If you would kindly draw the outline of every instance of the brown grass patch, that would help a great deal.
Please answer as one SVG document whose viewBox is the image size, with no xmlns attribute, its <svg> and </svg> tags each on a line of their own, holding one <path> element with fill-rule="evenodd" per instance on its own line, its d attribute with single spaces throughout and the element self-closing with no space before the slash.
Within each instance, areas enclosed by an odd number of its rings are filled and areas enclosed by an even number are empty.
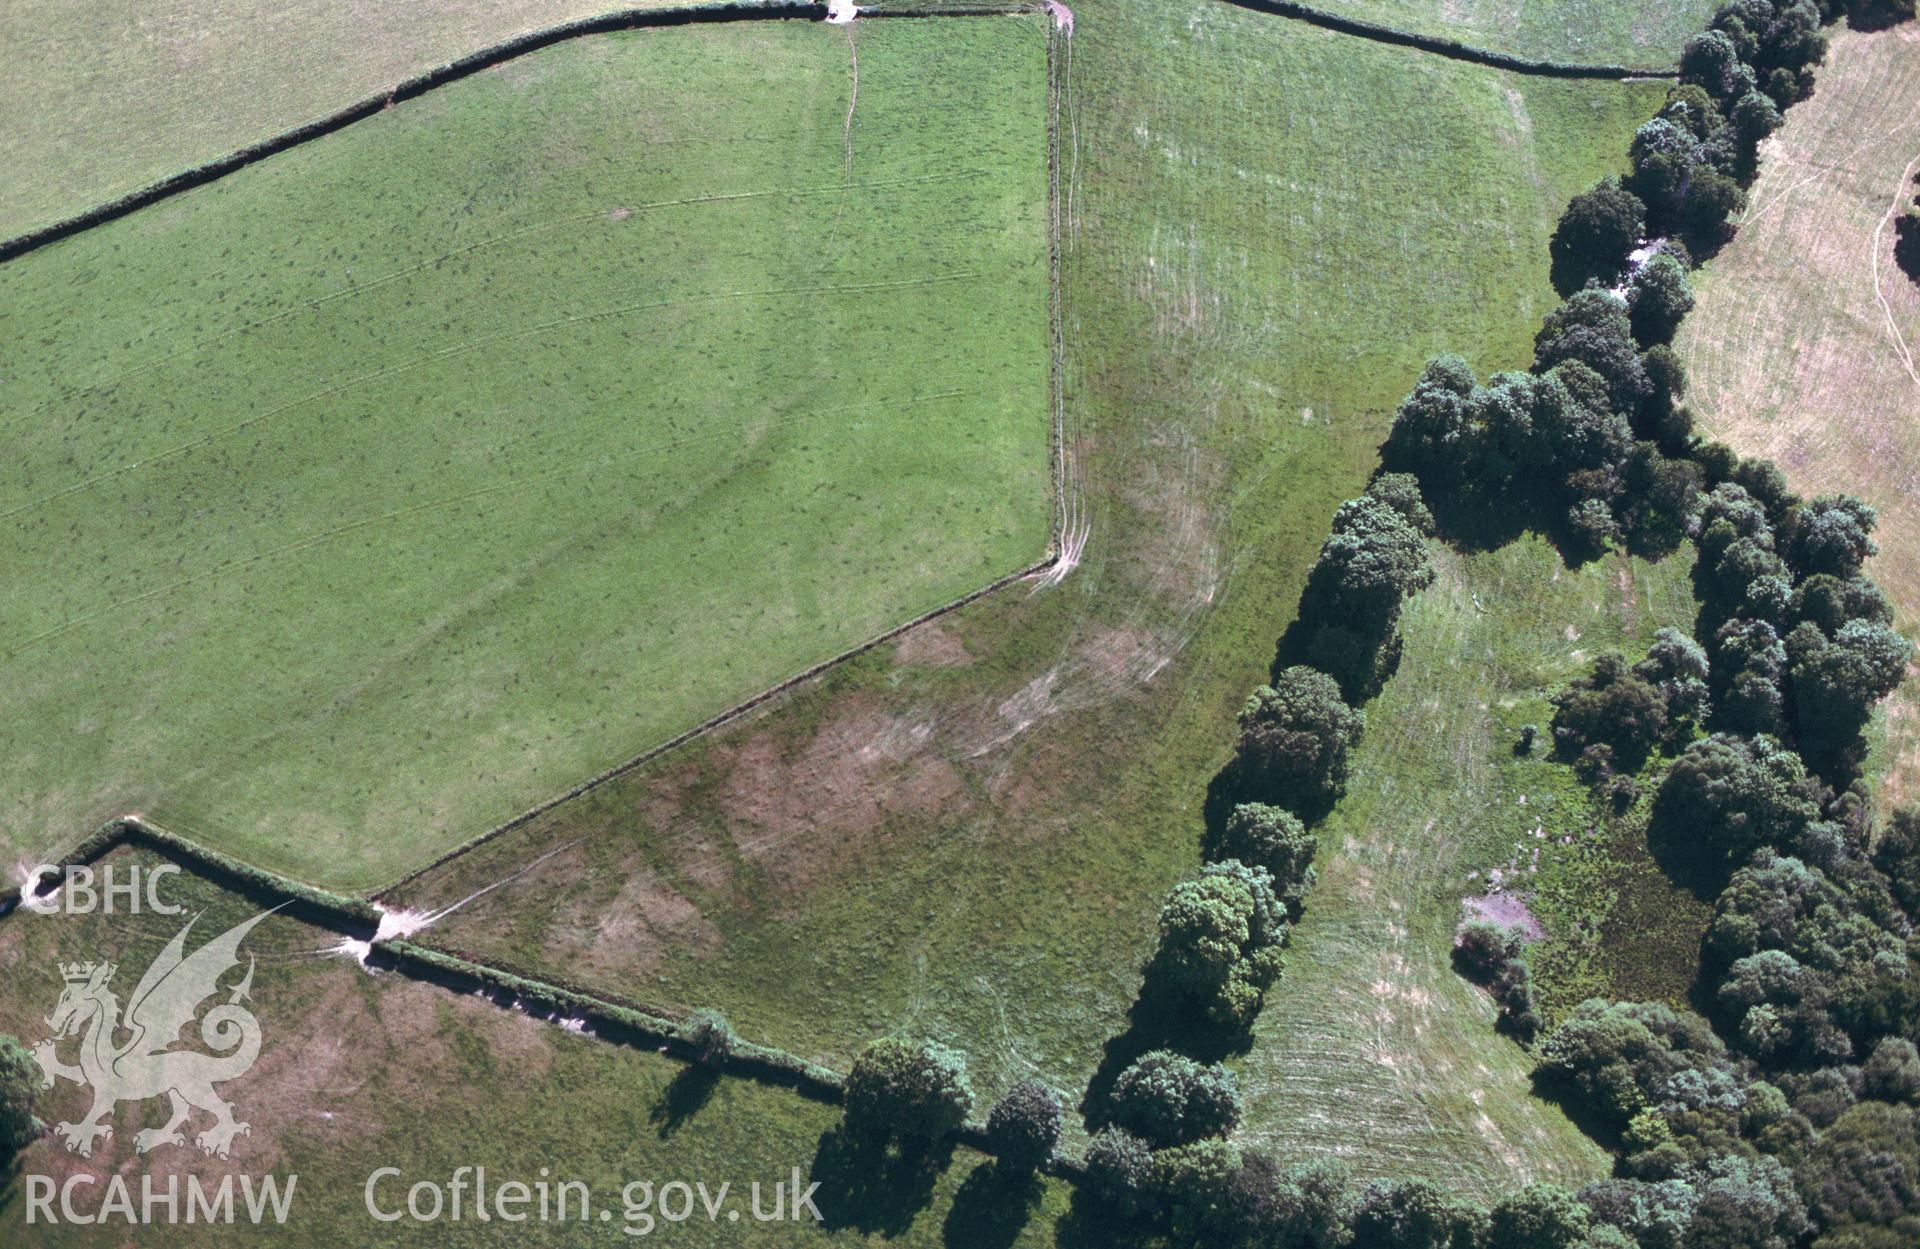
<svg viewBox="0 0 1920 1249">
<path fill-rule="evenodd" d="M 894 660 L 902 665 L 941 668 L 970 666 L 975 659 L 961 640 L 936 622 L 929 622 L 909 631 L 901 637 L 895 648 Z"/>
<path fill-rule="evenodd" d="M 927 748 L 935 736 L 938 722 L 889 712 L 870 696 L 856 695 L 836 703 L 832 714 L 815 732 L 796 739 L 769 728 L 715 752 L 723 776 L 721 800 L 724 823 L 742 858 L 766 870 L 783 892 L 798 893 L 817 880 L 841 869 L 895 820 L 929 823 L 968 799 L 959 771 L 947 759 Z"/>
</svg>

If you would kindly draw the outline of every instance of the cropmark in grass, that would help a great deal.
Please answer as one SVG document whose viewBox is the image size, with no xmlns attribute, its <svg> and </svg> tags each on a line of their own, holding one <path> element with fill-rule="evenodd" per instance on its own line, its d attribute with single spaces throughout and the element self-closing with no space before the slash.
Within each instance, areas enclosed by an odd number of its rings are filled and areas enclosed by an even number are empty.
<svg viewBox="0 0 1920 1249">
<path fill-rule="evenodd" d="M 531 54 L 2 267 L 0 550 L 10 588 L 0 612 L 0 684 L 9 690 L 0 850 L 42 855 L 128 809 L 252 862 L 333 887 L 368 888 L 874 635 L 1043 557 L 1054 521 L 1049 472 L 1046 49 L 1041 18 L 988 17 L 833 26 L 786 22 L 607 33 Z"/>
</svg>

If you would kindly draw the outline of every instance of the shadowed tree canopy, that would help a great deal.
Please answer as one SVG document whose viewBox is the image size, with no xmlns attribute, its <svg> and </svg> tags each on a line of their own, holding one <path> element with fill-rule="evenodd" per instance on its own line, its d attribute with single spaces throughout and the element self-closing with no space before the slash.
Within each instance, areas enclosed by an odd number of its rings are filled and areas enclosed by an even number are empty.
<svg viewBox="0 0 1920 1249">
<path fill-rule="evenodd" d="M 1748 738 L 1719 733 L 1692 743 L 1672 764 L 1657 796 L 1648 834 L 1660 852 L 1680 867 L 1711 874 L 1737 868 L 1759 847 L 1790 845 L 1819 814 L 1825 790 L 1816 778 L 1809 776 L 1798 755 L 1770 736 Z"/>
<path fill-rule="evenodd" d="M 1554 286 L 1564 297 L 1594 281 L 1611 285 L 1625 272 L 1628 255 L 1644 235 L 1646 227 L 1646 206 L 1611 177 L 1571 200 L 1550 241 L 1551 275 Z"/>
<path fill-rule="evenodd" d="M 1422 533 L 1392 501 L 1370 494 L 1343 503 L 1335 514 L 1330 536 L 1325 540 L 1310 578 L 1311 593 L 1316 599 L 1311 609 L 1336 614 L 1356 614 L 1376 621 L 1396 611 L 1402 598 L 1430 584 L 1433 576 Z"/>
<path fill-rule="evenodd" d="M 890 1037 L 871 1042 L 856 1058 L 845 1084 L 846 1124 L 858 1134 L 872 1138 L 895 1138 L 918 1142 L 931 1142 L 960 1126 L 971 1109 L 974 1097 L 964 1054 L 935 1043 L 913 1044 Z"/>
<path fill-rule="evenodd" d="M 1811 621 L 1797 626 L 1786 639 L 1798 742 L 1808 761 L 1831 776 L 1850 771 L 1865 747 L 1857 740 L 1876 704 L 1889 695 L 1902 680 L 1913 653 L 1913 644 L 1888 625 L 1858 618 L 1845 623 L 1830 639 Z"/>
<path fill-rule="evenodd" d="M 1237 780 L 1245 797 L 1303 813 L 1317 812 L 1345 790 L 1349 749 L 1358 742 L 1365 725 L 1364 713 L 1348 706 L 1334 680 L 1316 669 L 1297 665 L 1283 670 L 1272 685 L 1256 688 L 1242 710 L 1236 764 Z"/>
<path fill-rule="evenodd" d="M 1605 381 L 1611 410 L 1626 416 L 1636 412 L 1651 392 L 1651 385 L 1641 361 L 1626 300 L 1601 288 L 1589 288 L 1575 293 L 1547 317 L 1536 338 L 1535 372 L 1543 372 L 1565 361 L 1577 361 L 1589 367 Z"/>
<path fill-rule="evenodd" d="M 1732 38 L 1724 30 L 1709 30 L 1693 37 L 1684 45 L 1680 61 L 1680 79 L 1683 84 L 1698 85 L 1717 102 L 1725 103 L 1737 98 L 1754 87 L 1752 72 L 1742 61 Z"/>
<path fill-rule="evenodd" d="M 1723 1044 L 1703 1018 L 1659 1003 L 1611 1002 L 1589 998 L 1543 1039 L 1536 1053 L 1537 1071 L 1551 1080 L 1561 1080 L 1585 1098 L 1587 1104 L 1620 1127 L 1643 1109 L 1668 1099 L 1675 1078 L 1685 1072 L 1714 1072 L 1732 1069 Z"/>
<path fill-rule="evenodd" d="M 1317 839 L 1295 815 L 1281 808 L 1265 804 L 1247 803 L 1234 806 L 1219 833 L 1208 836 L 1207 857 L 1214 861 L 1232 859 L 1267 870 L 1272 876 L 1274 891 L 1288 911 L 1295 914 L 1316 881 L 1316 873 L 1310 865 L 1317 850 Z"/>
<path fill-rule="evenodd" d="M 1018 1171 L 1034 1171 L 1045 1165 L 1052 1159 L 1061 1134 L 1063 1113 L 1061 1099 L 1053 1089 L 1037 1079 L 1026 1079 L 1015 1085 L 993 1107 L 988 1116 L 986 1130 L 988 1145 L 1003 1165 Z"/>
<path fill-rule="evenodd" d="M 1481 1239 L 1486 1215 L 1466 1200 L 1422 1179 L 1371 1182 L 1361 1191 L 1351 1219 L 1353 1245 L 1383 1249 L 1474 1249 Z"/>
<path fill-rule="evenodd" d="M 1095 1133 L 1083 1156 L 1087 1190 L 1121 1217 L 1138 1216 L 1151 1202 L 1152 1150 L 1148 1143 L 1134 1134 L 1116 1126 L 1108 1126 Z"/>
<path fill-rule="evenodd" d="M 1592 1220 L 1588 1207 L 1563 1187 L 1547 1183 L 1533 1183 L 1500 1200 L 1490 1209 L 1485 1249 L 1581 1249 L 1591 1230 Z"/>
<path fill-rule="evenodd" d="M 1684 262 L 1668 251 L 1657 252 L 1635 271 L 1627 286 L 1627 298 L 1632 334 L 1642 345 L 1650 346 L 1670 342 L 1682 320 L 1694 307 L 1695 299 L 1691 290 L 1688 272 Z"/>
<path fill-rule="evenodd" d="M 1239 1090 L 1232 1073 L 1217 1064 L 1204 1064 L 1168 1051 L 1156 1050 L 1139 1057 L 1119 1078 L 1112 1091 L 1112 1121 L 1118 1127 L 1157 1148 L 1167 1148 L 1228 1133 L 1238 1124 L 1240 1112 Z"/>
<path fill-rule="evenodd" d="M 1872 847 L 1872 862 L 1887 878 L 1892 892 L 1909 916 L 1920 914 L 1920 810 L 1910 807 L 1895 809 L 1886 827 L 1881 830 Z"/>
<path fill-rule="evenodd" d="M 1859 620 L 1885 625 L 1891 624 L 1894 618 L 1891 605 L 1876 583 L 1861 574 L 1844 579 L 1822 573 L 1805 578 L 1795 589 L 1790 606 L 1792 619 L 1797 623 L 1812 623 L 1831 637 L 1850 621 Z"/>
<path fill-rule="evenodd" d="M 1245 1028 L 1258 1012 L 1263 992 L 1279 973 L 1288 928 L 1285 908 L 1274 893 L 1268 870 L 1230 859 L 1204 867 L 1199 877 L 1174 886 L 1160 914 L 1160 944 L 1148 974 L 1151 984 L 1173 990 L 1196 1004 L 1214 1024 Z"/>
<path fill-rule="evenodd" d="M 1825 573 L 1842 578 L 1850 578 L 1859 571 L 1862 563 L 1879 549 L 1870 536 L 1878 520 L 1874 508 L 1849 495 L 1824 495 L 1801 505 L 1792 514 L 1787 552 L 1796 570 L 1803 576 Z"/>
<path fill-rule="evenodd" d="M 1866 1101 L 1842 1113 L 1797 1165 L 1799 1183 L 1807 1198 L 1814 1221 L 1829 1238 L 1816 1243 L 1877 1249 L 1920 1244 L 1920 1125 L 1913 1108 Z"/>
</svg>

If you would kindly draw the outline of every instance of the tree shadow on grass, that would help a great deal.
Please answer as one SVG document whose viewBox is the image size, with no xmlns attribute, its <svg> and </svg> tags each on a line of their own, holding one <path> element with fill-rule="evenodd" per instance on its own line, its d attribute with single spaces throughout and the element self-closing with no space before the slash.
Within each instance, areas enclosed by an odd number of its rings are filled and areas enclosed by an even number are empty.
<svg viewBox="0 0 1920 1249">
<path fill-rule="evenodd" d="M 1854 0 L 1848 7 L 1846 23 L 1850 29 L 1868 33 L 1882 31 L 1912 20 L 1916 14 L 1911 0 Z"/>
<path fill-rule="evenodd" d="M 1055 1224 L 1055 1243 L 1059 1249 L 1143 1249 L 1147 1246 L 1164 1243 L 1150 1229 L 1144 1220 L 1127 1216 L 1081 1186 L 1075 1189 L 1067 1215 Z"/>
<path fill-rule="evenodd" d="M 1422 477 L 1422 496 L 1435 520 L 1436 536 L 1450 547 L 1462 553 L 1494 552 L 1523 537 L 1527 532 L 1545 530 L 1546 511 L 1534 497 L 1515 491 L 1460 490 Z M 1550 532 L 1546 535 L 1566 552 L 1559 535 Z"/>
<path fill-rule="evenodd" d="M 820 1185 L 813 1201 L 820 1214 L 822 1227 L 828 1230 L 847 1228 L 892 1239 L 908 1230 L 919 1213 L 929 1206 L 935 1184 L 952 1159 L 954 1147 L 951 1137 L 931 1145 L 890 1146 L 882 1141 L 848 1132 L 843 1123 L 821 1134 L 809 1178 Z"/>
<path fill-rule="evenodd" d="M 1701 902 L 1712 903 L 1730 882 L 1733 866 L 1701 845 L 1702 831 L 1676 812 L 1656 793 L 1649 817 L 1646 833 L 1647 846 L 1653 860 L 1670 881 L 1692 893 Z"/>
<path fill-rule="evenodd" d="M 1223 767 L 1209 783 L 1202 805 L 1203 845 L 1213 844 L 1221 837 L 1234 807 L 1247 803 L 1267 803 L 1284 807 L 1311 828 L 1326 819 L 1342 794 L 1316 795 L 1309 799 L 1295 794 L 1275 794 L 1249 783 L 1243 775 L 1241 762 L 1236 758 Z"/>
<path fill-rule="evenodd" d="M 1203 1063 L 1217 1062 L 1248 1052 L 1252 1043 L 1251 1030 L 1224 1028 L 1210 1021 L 1190 1002 L 1155 986 L 1155 976 L 1149 967 L 1147 982 L 1128 1015 L 1129 1028 L 1107 1041 L 1100 1063 L 1078 1107 L 1088 1132 L 1098 1131 L 1110 1121 L 1111 1090 L 1121 1074 L 1141 1056 L 1155 1050 L 1170 1050 Z"/>
<path fill-rule="evenodd" d="M 1896 264 L 1915 285 L 1920 285 L 1920 217 L 1911 213 L 1904 213 L 1896 218 L 1894 253 Z"/>
<path fill-rule="evenodd" d="M 1624 1149 L 1620 1130 L 1614 1122 L 1601 1114 L 1583 1094 L 1565 1077 L 1556 1072 L 1535 1071 L 1531 1083 L 1536 1095 L 1560 1109 L 1583 1134 L 1617 1156 Z"/>
<path fill-rule="evenodd" d="M 670 1139 L 682 1126 L 705 1106 L 722 1078 L 719 1072 L 704 1066 L 688 1065 L 671 1081 L 650 1113 L 649 1119 L 656 1127 L 660 1140 Z"/>
<path fill-rule="evenodd" d="M 1045 1189 L 1040 1179 L 1032 1173 L 1006 1169 L 996 1160 L 981 1164 L 970 1173 L 957 1192 L 943 1227 L 943 1243 L 951 1249 L 1010 1249 L 1027 1224 Z"/>
</svg>

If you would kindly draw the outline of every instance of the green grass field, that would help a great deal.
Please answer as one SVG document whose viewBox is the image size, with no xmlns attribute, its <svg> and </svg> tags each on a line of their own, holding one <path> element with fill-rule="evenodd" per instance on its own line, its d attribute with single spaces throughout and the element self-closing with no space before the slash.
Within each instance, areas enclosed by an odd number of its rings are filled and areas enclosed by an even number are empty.
<svg viewBox="0 0 1920 1249">
<path fill-rule="evenodd" d="M 1720 0 L 1314 0 L 1323 9 L 1417 32 L 1455 39 L 1471 45 L 1539 59 L 1653 68 L 1675 65 L 1683 42 L 1704 27 Z"/>
<path fill-rule="evenodd" d="M 528 30 L 617 8 L 673 7 L 698 0 L 498 0 L 479 6 L 452 0 L 418 0 L 403 6 L 347 6 L 312 0 L 275 4 L 189 0 L 139 14 L 103 0 L 19 0 L 0 9 L 0 42 L 23 68 L 0 76 L 0 111 L 10 122 L 0 133 L 0 238 L 51 222 L 315 117 L 477 48 Z M 1713 9 L 1712 0 L 1446 0 L 1320 0 L 1333 11 L 1535 57 L 1664 65 Z M 912 7 L 916 0 L 895 0 L 889 7 Z"/>
<path fill-rule="evenodd" d="M 1049 542 L 1046 43 L 1039 18 L 710 27 L 599 36 L 536 53 L 0 269 L 9 332 L 0 348 L 0 552 L 9 587 L 0 615 L 0 684 L 9 689 L 2 847 L 44 855 L 117 810 L 138 810 L 240 858 L 320 883 L 369 887 L 843 649 L 1041 557 Z"/>
<path fill-rule="evenodd" d="M 0 46 L 8 49 L 8 71 L 0 74 L 0 111 L 11 120 L 0 136 L 0 236 L 8 236 L 67 216 L 316 117 L 478 48 L 522 32 L 617 7 L 601 0 L 495 0 L 480 6 L 453 0 L 418 0 L 405 6 L 344 5 L 318 0 L 266 3 L 256 0 L 195 0 L 138 10 L 106 0 L 23 0 L 0 7 Z M 620 8 L 667 7 L 676 0 L 621 0 Z"/>
<path fill-rule="evenodd" d="M 1336 504 L 1361 490 L 1395 405 L 1431 352 L 1459 350 L 1484 371 L 1523 364 L 1547 309 L 1546 240 L 1565 200 L 1620 164 L 1665 86 L 1519 78 L 1201 0 L 1080 0 L 1059 109 L 1069 515 L 1089 536 L 1082 564 L 1059 586 L 997 595 L 923 628 L 430 874 L 394 901 L 437 908 L 499 884 L 421 934 L 430 943 L 667 1004 L 721 1006 L 745 1034 L 840 1066 L 877 1034 L 926 1034 L 968 1049 L 983 1099 L 1034 1073 L 1078 1096 L 1132 1004 L 1163 891 L 1198 866 L 1199 808 L 1247 689 L 1262 679 Z M 647 202 L 774 186 L 824 285 L 1000 266 L 981 281 L 862 292 L 835 316 L 729 307 L 782 370 L 810 352 L 820 404 L 975 387 L 1009 402 L 971 407 L 995 452 L 910 431 L 925 405 L 870 415 L 927 467 L 915 478 L 809 426 L 776 449 L 817 479 L 831 451 L 839 483 L 897 482 L 913 507 L 870 518 L 844 495 L 818 568 L 910 550 L 912 534 L 938 535 L 942 569 L 1045 540 L 1045 380 L 986 326 L 1031 320 L 1044 353 L 1044 266 L 1010 224 L 993 252 L 977 230 L 898 234 L 901 218 L 1037 223 L 1044 130 L 1037 22 L 855 23 L 861 73 L 852 178 L 927 177 L 935 153 L 1002 172 L 844 195 L 845 31 L 673 32 L 761 89 L 752 109 L 714 107 L 715 70 L 675 60 L 667 99 L 649 72 L 575 78 L 570 96 L 526 62 L 474 80 L 474 89 L 538 99 L 540 173 L 498 169 L 500 110 L 470 116 L 472 144 L 417 147 L 408 178 L 448 201 L 503 185 L 542 214 L 484 204 L 432 246 L 410 205 L 364 195 L 398 159 L 368 157 L 355 198 L 399 224 L 354 238 L 392 253 L 378 275 L 437 256 L 433 305 L 408 276 L 367 292 L 339 342 L 396 362 L 494 330 L 504 313 L 468 284 L 500 270 L 450 249 L 575 213 L 580 226 L 525 238 L 520 294 L 562 305 L 658 278 L 647 264 L 728 230 L 709 284 L 754 252 L 748 200 L 643 212 L 616 178 L 681 179 Z M 1631 647 L 1688 612 L 1684 559 L 1570 569 L 1530 539 L 1495 554 L 1440 554 L 1442 582 L 1410 607 L 1402 673 L 1377 702 L 1349 797 L 1323 834 L 1322 884 L 1240 1069 L 1250 1100 L 1243 1136 L 1290 1159 L 1333 1151 L 1367 1174 L 1428 1174 L 1477 1195 L 1604 1170 L 1601 1151 L 1527 1088 L 1525 1055 L 1492 1032 L 1492 1006 L 1446 967 L 1447 939 L 1478 874 L 1529 854 L 1536 810 L 1572 822 L 1582 798 L 1561 768 L 1508 754 L 1511 733 L 1601 646 Z M 609 681 L 614 661 L 551 645 L 604 628 L 641 523 L 532 562 L 582 579 L 571 601 L 512 585 L 467 616 L 418 622 L 434 679 L 409 656 L 355 680 L 321 712 L 289 721 L 240 679 L 176 722 L 154 701 L 127 710 L 129 741 L 35 686 L 36 705 L 86 731 L 0 743 L 51 783 L 22 814 L 142 806 L 168 826 L 277 867 L 348 863 L 350 884 L 379 879 L 468 832 L 442 810 L 525 782 L 525 770 L 608 745 L 610 717 L 656 714 L 673 681 L 768 659 L 767 647 L 703 636 L 623 701 L 586 680 L 556 700 L 566 670 Z M 319 937 L 288 925 L 259 986 L 298 1049 L 257 1069 L 256 1136 L 323 1194 L 291 1243 L 438 1244 L 364 1222 L 358 1184 L 387 1160 L 436 1176 L 483 1146 L 500 1173 L 544 1164 L 610 1182 L 641 1176 L 747 1178 L 812 1160 L 835 1112 L 781 1091 L 729 1083 L 690 1099 L 671 1064 L 305 953 Z M 453 494 L 441 474 L 511 450 L 556 483 L 527 512 L 606 515 L 607 490 L 576 479 L 556 434 L 636 453 L 594 472 L 622 492 L 713 487 L 657 526 L 713 524 L 730 583 L 684 620 L 765 604 L 817 625 L 847 608 L 780 597 L 754 577 L 791 532 L 745 467 L 677 442 L 673 465 L 649 464 L 638 428 L 565 405 L 633 385 L 606 357 L 657 353 L 592 322 L 593 349 L 544 376 L 470 352 L 429 379 L 385 374 L 379 420 L 414 430 L 384 461 L 368 446 L 358 467 L 422 472 L 421 500 Z M 903 1199 L 843 1198 L 840 1238 L 967 1246 L 1051 1242 L 1068 1199 L 1055 1187 L 1007 1222 L 966 1154 Z M 121 321 L 90 336 L 132 359 L 156 314 L 208 335 L 166 281 L 181 253 L 151 244 L 202 227 L 192 196 L 123 224 L 151 232 L 66 273 L 126 288 Z M 1434 30 L 1528 55 L 1599 59 L 1669 57 L 1699 14 L 1587 24 L 1566 4 L 1547 25 L 1474 10 L 1484 39 L 1436 14 Z M 371 261 L 332 255 L 306 202 L 262 194 L 228 232 L 292 223 L 327 284 L 252 265 L 267 315 L 363 281 Z M 0 926 L 0 1027 L 37 1036 L 53 959 L 95 955 L 23 915 Z M 266 664 L 223 642 L 197 671 L 155 662 L 156 681 L 210 687 L 213 672 L 339 671 L 338 647 L 372 645 L 357 618 L 312 648 L 277 641 L 291 610 L 256 626 Z M 264 550 L 254 532 L 211 524 L 178 492 L 128 502 L 118 525 L 168 537 L 185 565 Z M 91 399 L 74 448 L 39 462 L 36 500 L 105 454 L 167 468 Z M 711 337 L 696 374 L 645 377 L 663 405 L 783 384 Z M 416 550 L 492 557 L 499 511 L 431 513 Z M 438 453 L 447 427 L 406 405 L 454 388 L 518 405 Z M 249 523 L 282 523 L 354 477 L 307 460 L 306 495 L 250 499 Z M 85 658 L 129 654 L 127 640 L 65 636 L 68 687 L 119 691 Z M 365 446 L 372 405 L 328 398 L 327 445 Z M 226 470 L 297 454 L 268 425 L 234 442 Z M 461 713 L 500 714 L 508 695 L 547 718 L 478 737 Z M 201 640 L 174 614 L 116 622 L 125 639 Z M 224 762 L 150 774 L 128 765 L 167 745 Z M 242 400 L 267 381 L 194 366 L 188 380 Z M 164 453 L 194 415 L 160 378 L 140 379 L 172 422 Z M 1570 950 L 1560 985 L 1627 978 Z M 396 547 L 354 548 L 341 579 L 393 565 Z M 872 596 L 945 574 L 912 563 L 868 584 Z M 139 574 L 108 564 L 94 582 L 43 574 L 28 584 L 79 588 Z M 1032 283 L 1042 302 L 997 309 L 980 296 Z M 520 688 L 476 656 L 527 653 Z M 626 273 L 611 238 L 653 230 Z M 583 109 L 617 118 L 620 136 L 574 129 Z M 677 1243 L 755 1243 L 688 1224 Z M 56 386 L 0 359 L 4 387 Z M 214 808 L 272 812 L 271 824 L 213 820 Z M 1359 15 L 1398 22 L 1395 5 L 1352 3 Z M 937 339 L 941 351 L 902 354 L 907 334 Z M 333 807 L 289 809 L 289 784 Z M 50 529 L 11 568 L 58 549 Z M 242 288 L 209 276 L 197 298 Z M 659 337 L 693 332 L 677 311 Z"/>
<path fill-rule="evenodd" d="M 929 1033 L 970 1050 L 983 1093 L 1037 1071 L 1071 1091 L 1083 1088 L 1135 996 L 1160 896 L 1197 863 L 1201 795 L 1230 747 L 1233 712 L 1263 675 L 1336 504 L 1361 489 L 1395 405 L 1430 352 L 1458 348 L 1486 369 L 1522 364 L 1551 295 L 1545 242 L 1564 200 L 1619 164 L 1632 129 L 1658 106 L 1662 86 L 1526 80 L 1219 5 L 1097 1 L 1080 6 L 1062 118 L 1069 442 L 1092 532 L 1083 565 L 1057 589 L 977 604 L 795 694 L 779 706 L 573 803 L 430 876 L 397 900 L 440 907 L 560 852 L 430 929 L 422 939 L 676 1003 L 720 1005 L 748 1033 L 839 1064 L 876 1033 Z M 1525 1097 L 1516 1060 L 1501 1067 L 1488 1111 L 1528 1168 L 1578 1170 L 1595 1158 L 1555 1113 Z M 1379 1160 L 1499 1181 L 1500 1144 L 1410 1131 Z M 1495 1043 L 1478 1003 L 1451 989 L 1424 1044 Z M 1413 854 L 1400 905 L 1423 909 L 1472 859 Z M 1421 929 L 1425 963 L 1443 959 L 1447 923 Z M 1368 963 L 1392 944 L 1383 924 L 1358 930 Z M 1417 826 L 1378 831 L 1411 851 L 1424 844 Z M 1281 993 L 1265 1027 L 1285 1028 L 1293 1000 Z M 1327 1062 L 1370 1063 L 1360 1038 Z M 1362 1115 L 1367 1103 L 1327 1098 L 1328 1113 Z M 1337 915 L 1337 889 L 1315 901 Z"/>
<path fill-rule="evenodd" d="M 1326 1150 L 1368 1175 L 1433 1174 L 1486 1198 L 1525 1179 L 1577 1184 L 1606 1174 L 1609 1155 L 1529 1090 L 1530 1055 L 1495 1032 L 1492 999 L 1451 970 L 1448 949 L 1466 899 L 1487 891 L 1489 868 L 1501 872 L 1508 892 L 1530 898 L 1555 861 L 1588 837 L 1588 797 L 1567 768 L 1550 760 L 1545 738 L 1530 758 L 1513 753 L 1522 724 L 1549 725 L 1551 696 L 1607 649 L 1638 656 L 1659 626 L 1687 626 L 1694 611 L 1686 552 L 1652 564 L 1619 556 L 1571 570 L 1546 542 L 1528 537 L 1494 552 L 1440 557 L 1437 584 L 1411 602 L 1405 619 L 1406 650 L 1398 673 L 1368 710 L 1368 732 L 1355 757 L 1349 792 L 1320 831 L 1319 885 L 1296 932 L 1285 975 L 1268 996 L 1253 1052 L 1238 1064 L 1248 1103 L 1246 1136 L 1289 1156 Z M 1612 946 L 1632 946 L 1631 933 L 1615 935 Z M 1560 929 L 1550 947 L 1575 936 Z"/>
<path fill-rule="evenodd" d="M 224 1162 L 175 1145 L 137 1156 L 133 1135 L 166 1119 L 165 1100 L 119 1106 L 114 1133 L 89 1160 L 70 1154 L 49 1135 L 30 1145 L 0 1182 L 0 1217 L 10 1245 L 272 1245 L 317 1249 L 415 1249 L 427 1246 L 563 1246 L 584 1244 L 1001 1246 L 1054 1244 L 1047 1232 L 1067 1207 L 1070 1189 L 1049 1181 L 1012 1200 L 983 1157 L 962 1148 L 917 1179 L 888 1187 L 850 1170 L 822 1140 L 839 1123 L 839 1108 L 746 1080 L 706 1080 L 672 1060 L 569 1032 L 548 1021 L 390 974 L 371 976 L 346 959 L 314 954 L 334 936 L 275 915 L 250 933 L 241 950 L 256 959 L 251 1005 L 263 1034 L 258 1062 L 222 1090 L 251 1129 Z M 161 884 L 162 900 L 187 907 L 187 915 L 41 917 L 22 913 L 0 924 L 0 1031 L 38 1041 L 62 988 L 57 962 L 112 958 L 129 987 L 190 914 L 200 913 L 188 949 L 257 913 L 245 901 L 184 875 Z M 168 1176 L 197 1176 L 211 1188 L 227 1174 L 298 1176 L 285 1225 L 26 1226 L 24 1175 L 128 1174 L 138 1209 L 138 1173 L 151 1174 L 164 1193 Z M 403 1206 L 408 1185 L 426 1179 L 445 1186 L 457 1167 L 486 1167 L 489 1183 L 578 1180 L 615 1216 L 609 1222 L 501 1224 L 461 1221 L 380 1223 L 368 1215 L 364 1194 L 369 1175 L 387 1165 L 403 1171 L 375 1188 L 383 1212 Z M 688 1222 L 656 1221 L 647 1235 L 628 1237 L 623 1188 L 634 1181 L 705 1183 L 710 1196 L 725 1182 L 740 1220 L 709 1222 L 697 1201 Z M 814 1198 L 827 1227 L 754 1222 L 749 1184 L 762 1184 L 761 1211 L 772 1212 L 774 1182 L 790 1182 L 794 1169 L 823 1185 Z M 86 1091 L 62 1082 L 38 1107 L 48 1122 L 78 1118 L 87 1110 Z M 158 860 L 121 850 L 109 860 L 121 871 Z M 81 1210 L 98 1208 L 102 1191 L 78 1189 Z"/>
</svg>

